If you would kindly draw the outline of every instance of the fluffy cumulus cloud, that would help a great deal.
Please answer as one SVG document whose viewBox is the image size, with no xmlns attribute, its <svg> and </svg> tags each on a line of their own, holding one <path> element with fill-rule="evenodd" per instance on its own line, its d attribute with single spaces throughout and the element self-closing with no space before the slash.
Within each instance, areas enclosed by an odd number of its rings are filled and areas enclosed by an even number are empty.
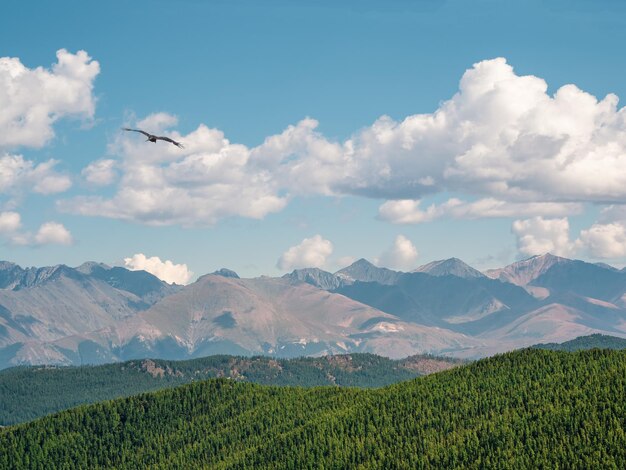
<svg viewBox="0 0 626 470">
<path fill-rule="evenodd" d="M 288 199 L 269 171 L 256 170 L 250 162 L 250 149 L 242 145 L 229 143 L 221 131 L 201 125 L 191 133 L 183 135 L 168 129 L 177 123 L 174 117 L 160 112 L 138 122 L 136 126 L 156 134 L 167 135 L 184 143 L 185 148 L 181 149 L 165 142 L 146 143 L 144 137 L 136 133 L 119 134 L 111 149 L 122 155 L 118 162 L 94 163 L 85 170 L 84 177 L 108 183 L 114 166 L 121 172 L 116 194 L 109 200 L 98 196 L 76 198 L 59 202 L 59 209 L 85 215 L 101 216 L 134 221 L 152 225 L 179 224 L 184 226 L 201 225 L 210 225 L 223 218 L 237 216 L 258 219 L 284 208 Z"/>
<path fill-rule="evenodd" d="M 13 245 L 32 246 L 57 245 L 71 245 L 74 241 L 70 232 L 62 224 L 51 221 L 42 224 L 36 233 L 32 233 L 27 231 L 23 231 L 20 214 L 12 211 L 0 212 L 0 235 L 6 239 Z"/>
<path fill-rule="evenodd" d="M 299 244 L 288 249 L 279 259 L 277 263 L 277 267 L 282 270 L 290 270 L 294 269 L 315 267 L 319 268 L 324 266 L 328 258 L 333 253 L 333 246 L 331 242 L 325 239 L 320 235 L 316 235 L 310 238 L 306 238 Z"/>
<path fill-rule="evenodd" d="M 7 211 L 5 212 L 0 212 L 0 234 L 12 234 L 16 233 L 21 227 L 21 217 L 19 213 L 12 211 Z"/>
<path fill-rule="evenodd" d="M 394 269 L 403 270 L 409 270 L 415 267 L 415 263 L 418 257 L 418 252 L 415 246 L 409 239 L 402 235 L 398 235 L 395 240 L 393 245 L 375 260 L 378 265 Z"/>
<path fill-rule="evenodd" d="M 591 256 L 598 258 L 607 258 L 605 259 L 617 258 L 626 256 L 626 226 L 621 222 L 603 224 L 599 223 L 593 225 L 588 229 L 582 230 L 578 241 L 580 246 L 586 249 Z"/>
<path fill-rule="evenodd" d="M 139 253 L 124 259 L 124 263 L 127 268 L 131 270 L 143 270 L 152 274 L 162 280 L 170 284 L 174 283 L 184 285 L 189 283 L 193 276 L 193 272 L 189 270 L 186 264 L 175 264 L 169 260 L 162 261 L 159 257 L 155 256 L 151 257 L 146 257 L 143 253 Z"/>
<path fill-rule="evenodd" d="M 112 184 L 117 177 L 116 166 L 116 161 L 112 159 L 103 159 L 92 162 L 81 171 L 81 174 L 87 183 L 96 186 L 106 186 Z"/>
<path fill-rule="evenodd" d="M 17 147 L 43 147 L 54 135 L 53 125 L 59 118 L 70 117 L 92 120 L 95 109 L 95 98 L 93 94 L 93 83 L 99 72 L 99 64 L 82 51 L 74 54 L 62 49 L 57 52 L 57 62 L 48 69 L 43 67 L 27 68 L 18 58 L 0 57 L 0 197 L 9 199 L 0 201 L 5 208 L 18 206 L 23 194 L 31 192 L 48 195 L 64 192 L 71 187 L 72 181 L 68 175 L 57 170 L 58 161 L 53 159 L 37 162 L 10 151 Z M 68 245 L 74 242 L 70 232 L 61 224 L 52 221 L 43 223 L 35 233 L 23 231 L 19 212 L 8 211 L 0 213 L 0 232 L 11 244 L 37 246 L 52 244 Z"/>
<path fill-rule="evenodd" d="M 551 219 L 545 219 L 541 217 L 535 217 L 525 220 L 517 220 L 513 222 L 512 231 L 517 239 L 517 246 L 518 250 L 521 254 L 529 256 L 543 254 L 549 252 L 556 255 L 564 256 L 568 256 L 574 253 L 577 248 L 577 243 L 570 240 L 569 227 L 569 222 L 567 218 Z"/>
<path fill-rule="evenodd" d="M 95 109 L 95 99 L 93 93 L 94 81 L 100 70 L 98 62 L 91 59 L 85 51 L 80 51 L 75 54 L 62 49 L 56 52 L 57 62 L 49 69 L 41 67 L 31 69 L 22 64 L 18 58 L 4 57 L 0 58 L 0 147 L 10 148 L 19 146 L 42 147 L 54 136 L 53 125 L 58 119 L 69 116 L 89 119 L 93 117 Z"/>
<path fill-rule="evenodd" d="M 20 155 L 7 155 L 0 157 L 0 194 L 14 194 L 26 191 L 33 191 L 44 195 L 58 193 L 65 191 L 71 186 L 71 181 L 70 177 L 62 173 L 57 172 L 54 167 L 59 163 L 55 160 L 50 160 L 38 164 L 30 160 L 25 159 Z"/>
<path fill-rule="evenodd" d="M 433 113 L 412 115 L 399 122 L 384 116 L 344 142 L 332 142 L 316 131 L 317 121 L 308 119 L 271 138 L 252 151 L 252 159 L 259 168 L 271 168 L 282 186 L 293 192 L 310 192 L 330 194 L 353 194 L 392 200 L 419 199 L 426 195 L 443 191 L 453 191 L 506 202 L 569 202 L 622 200 L 626 194 L 626 174 L 621 170 L 626 147 L 626 111 L 617 108 L 618 98 L 611 94 L 600 100 L 572 85 L 563 86 L 553 95 L 548 95 L 546 82 L 538 77 L 517 75 L 503 58 L 478 62 L 462 76 L 458 92 Z"/>
<path fill-rule="evenodd" d="M 73 244 L 73 239 L 70 233 L 62 224 L 55 222 L 47 222 L 42 224 L 37 232 L 34 236 L 34 243 L 37 245 L 46 245 L 50 244 L 69 245 Z"/>
<path fill-rule="evenodd" d="M 111 169 L 115 164 L 120 176 L 115 194 L 111 198 L 85 196 L 61 202 L 59 207 L 70 212 L 124 219 L 149 224 L 209 225 L 229 216 L 260 218 L 283 209 L 291 197 L 304 194 L 355 195 L 388 200 L 380 208 L 379 218 L 398 223 L 418 223 L 444 217 L 470 218 L 485 217 L 562 217 L 580 212 L 584 202 L 622 202 L 626 196 L 626 172 L 622 171 L 626 152 L 626 110 L 618 108 L 617 96 L 610 94 L 600 100 L 573 85 L 566 85 L 549 95 L 547 83 L 539 77 L 518 75 L 505 59 L 499 58 L 476 63 L 461 76 L 458 92 L 432 113 L 411 115 L 399 122 L 385 116 L 343 141 L 330 140 L 317 130 L 318 122 L 308 117 L 252 148 L 229 141 L 220 130 L 201 125 L 186 135 L 176 131 L 176 118 L 160 112 L 133 124 L 149 131 L 170 136 L 185 143 L 185 150 L 163 142 L 150 144 L 138 133 L 120 133 L 110 149 L 118 158 L 118 162 L 95 162 L 82 175 L 97 184 L 114 182 Z M 420 201 L 429 195 L 451 191 L 464 197 L 421 209 Z"/>
</svg>

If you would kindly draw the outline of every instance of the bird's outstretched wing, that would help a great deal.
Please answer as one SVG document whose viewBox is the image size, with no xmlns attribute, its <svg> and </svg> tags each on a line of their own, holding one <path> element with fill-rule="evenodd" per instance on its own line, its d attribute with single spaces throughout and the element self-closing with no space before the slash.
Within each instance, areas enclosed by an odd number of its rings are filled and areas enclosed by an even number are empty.
<svg viewBox="0 0 626 470">
<path fill-rule="evenodd" d="M 132 131 L 141 133 L 147 137 L 151 137 L 151 134 L 148 133 L 142 130 L 129 128 L 122 128 L 122 130 L 128 131 Z"/>
<path fill-rule="evenodd" d="M 180 148 L 184 148 L 184 147 L 181 143 L 174 140 L 168 137 L 164 136 L 156 136 L 156 139 L 163 140 L 171 143 L 175 145 Z"/>
</svg>

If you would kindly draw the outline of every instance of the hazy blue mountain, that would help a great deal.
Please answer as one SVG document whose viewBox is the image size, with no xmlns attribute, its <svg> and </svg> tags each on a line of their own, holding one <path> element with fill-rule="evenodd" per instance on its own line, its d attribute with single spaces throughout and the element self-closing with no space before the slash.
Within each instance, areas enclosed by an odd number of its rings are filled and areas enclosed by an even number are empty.
<svg viewBox="0 0 626 470">
<path fill-rule="evenodd" d="M 0 262 L 0 289 L 7 289 L 16 290 L 38 286 L 48 281 L 56 279 L 61 276 L 71 277 L 77 279 L 81 279 L 81 273 L 64 265 L 59 265 L 39 268 L 33 267 L 24 269 L 19 266 L 9 262 Z"/>
<path fill-rule="evenodd" d="M 584 296 L 611 302 L 618 302 L 626 291 L 626 273 L 594 264 L 578 260 L 569 260 L 565 262 L 557 263 L 543 272 L 532 281 L 532 285 L 545 288 L 552 292 L 570 292 L 580 296 Z"/>
<path fill-rule="evenodd" d="M 617 268 L 610 265 L 606 263 L 600 262 L 593 263 L 600 267 L 614 271 L 619 271 L 621 270 Z"/>
<path fill-rule="evenodd" d="M 524 287 L 530 293 L 536 297 L 547 302 L 554 302 L 556 298 L 566 293 L 581 297 L 589 297 L 593 303 L 595 300 L 611 303 L 622 307 L 626 306 L 626 299 L 622 299 L 626 291 L 626 273 L 603 263 L 589 263 L 578 260 L 573 260 L 548 254 L 533 257 L 513 263 L 503 268 L 489 270 L 485 272 L 487 276 Z"/>
<path fill-rule="evenodd" d="M 265 277 L 250 279 L 236 279 L 213 275 L 205 275 L 180 291 L 165 298 L 147 310 L 117 323 L 113 327 L 66 339 L 63 344 L 57 343 L 54 347 L 62 347 L 66 357 L 73 361 L 81 347 L 101 348 L 101 356 L 111 355 L 120 360 L 148 357 L 182 359 L 217 354 L 257 355 L 264 354 L 280 357 L 291 357 L 352 352 L 369 352 L 396 358 L 419 353 L 432 353 L 459 348 L 469 348 L 481 345 L 478 341 L 450 331 L 405 322 L 394 316 L 340 295 L 328 292 L 305 283 L 294 285 L 287 280 Z"/>
<path fill-rule="evenodd" d="M 229 278 L 232 278 L 239 279 L 240 277 L 236 272 L 226 268 L 222 268 L 218 270 L 212 273 L 212 274 L 221 276 Z"/>
<path fill-rule="evenodd" d="M 366 282 L 376 282 L 380 284 L 389 285 L 394 284 L 402 274 L 401 272 L 395 271 L 385 268 L 378 267 L 366 260 L 362 258 L 349 266 L 336 272 L 335 275 L 348 282 L 353 282 L 357 281 Z"/>
<path fill-rule="evenodd" d="M 171 286 L 145 271 L 130 271 L 123 268 L 112 268 L 98 263 L 86 263 L 76 269 L 63 265 L 24 269 L 12 263 L 2 262 L 0 266 L 0 278 L 4 287 L 0 289 L 0 368 L 11 364 L 26 363 L 67 362 L 65 354 L 57 347 L 52 347 L 51 343 L 70 337 L 113 326 L 117 322 L 148 308 L 162 298 L 180 289 L 180 286 Z"/>
<path fill-rule="evenodd" d="M 316 268 L 296 270 L 280 278 L 240 279 L 233 271 L 222 269 L 187 286 L 168 285 L 147 273 L 90 262 L 73 269 L 64 265 L 24 269 L 12 263 L 0 262 L 0 343 L 0 368 L 18 364 L 74 364 L 99 363 L 149 357 L 183 359 L 216 354 L 295 356 L 363 352 L 369 352 L 395 358 L 420 353 L 445 354 L 473 358 L 544 342 L 559 342 L 594 333 L 617 336 L 626 335 L 626 272 L 595 264 L 561 258 L 548 254 L 521 261 L 483 275 L 456 258 L 425 264 L 419 272 L 405 273 L 377 267 L 363 259 L 333 274 Z"/>
<path fill-rule="evenodd" d="M 13 263 L 5 261 L 0 261 L 0 289 L 11 289 L 20 283 L 23 275 L 24 271 L 21 267 Z"/>
<path fill-rule="evenodd" d="M 173 285 L 169 285 L 155 276 L 143 270 L 132 271 L 122 267 L 110 267 L 102 263 L 88 262 L 76 268 L 76 270 L 94 278 L 102 280 L 114 288 L 130 292 L 141 298 L 149 304 L 153 304 L 157 300 L 163 297 L 179 290 L 181 286 Z"/>
<path fill-rule="evenodd" d="M 357 282 L 351 285 L 340 288 L 336 292 L 395 315 L 404 320 L 427 325 L 444 327 L 460 331 L 476 333 L 492 327 L 497 323 L 502 323 L 502 318 L 510 319 L 511 315 L 538 307 L 538 301 L 520 287 L 482 277 L 464 278 L 452 275 L 434 276 L 419 272 L 402 274 L 393 285 Z M 493 317 L 496 313 L 502 313 L 496 321 Z"/>
<path fill-rule="evenodd" d="M 529 284 L 555 265 L 562 264 L 566 264 L 572 261 L 568 259 L 556 256 L 546 252 L 546 254 L 531 257 L 527 259 L 521 260 L 506 266 L 502 268 L 492 269 L 485 271 L 485 275 L 489 277 L 521 286 L 525 286 Z"/>
<path fill-rule="evenodd" d="M 486 277 L 484 274 L 465 263 L 461 260 L 453 257 L 449 259 L 434 261 L 419 267 L 411 272 L 420 272 L 428 274 L 432 276 L 442 276 L 451 275 L 463 278 L 482 278 Z"/>
<path fill-rule="evenodd" d="M 325 290 L 334 290 L 350 282 L 343 278 L 318 268 L 306 268 L 302 269 L 297 269 L 281 277 L 293 283 L 305 282 Z"/>
</svg>

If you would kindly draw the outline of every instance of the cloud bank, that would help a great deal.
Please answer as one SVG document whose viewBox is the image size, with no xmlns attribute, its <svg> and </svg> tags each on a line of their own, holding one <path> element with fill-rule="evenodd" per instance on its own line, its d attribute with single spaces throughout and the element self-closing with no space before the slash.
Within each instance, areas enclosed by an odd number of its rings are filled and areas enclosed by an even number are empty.
<svg viewBox="0 0 626 470">
<path fill-rule="evenodd" d="M 443 217 L 462 218 L 497 217 L 562 217 L 582 212 L 582 203 L 620 203 L 626 196 L 626 172 L 622 171 L 626 152 L 626 111 L 617 107 L 618 99 L 613 93 L 600 100 L 573 85 L 565 85 L 549 96 L 546 82 L 537 76 L 518 76 L 504 58 L 480 61 L 462 75 L 458 92 L 432 113 L 411 115 L 399 122 L 385 116 L 343 141 L 332 141 L 317 131 L 318 122 L 308 117 L 253 148 L 230 142 L 220 130 L 201 126 L 186 135 L 175 131 L 176 117 L 163 113 L 151 115 L 135 124 L 156 133 L 163 133 L 185 143 L 184 151 L 165 143 L 146 144 L 139 135 L 120 134 L 111 146 L 119 161 L 95 162 L 85 169 L 84 176 L 95 184 L 113 184 L 112 167 L 117 167 L 121 175 L 113 197 L 80 197 L 60 202 L 59 208 L 75 213 L 123 219 L 148 224 L 210 225 L 226 217 L 262 218 L 285 207 L 291 197 L 310 194 L 353 195 L 388 200 L 380 207 L 379 218 L 394 223 L 421 223 Z M 421 209 L 422 198 L 447 191 L 465 196 Z"/>
</svg>

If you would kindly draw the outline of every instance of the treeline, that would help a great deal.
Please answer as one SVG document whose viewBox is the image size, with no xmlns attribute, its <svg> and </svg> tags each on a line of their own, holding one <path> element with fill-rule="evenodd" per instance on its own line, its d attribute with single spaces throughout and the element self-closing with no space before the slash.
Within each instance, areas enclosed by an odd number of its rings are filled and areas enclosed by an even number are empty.
<svg viewBox="0 0 626 470">
<path fill-rule="evenodd" d="M 0 425 L 9 425 L 29 421 L 48 414 L 75 406 L 167 388 L 210 378 L 225 377 L 239 381 L 247 381 L 270 385 L 314 386 L 329 385 L 363 387 L 379 387 L 410 379 L 428 372 L 445 369 L 460 363 L 458 360 L 428 356 L 415 356 L 401 360 L 394 360 L 371 354 L 352 354 L 317 358 L 275 359 L 268 357 L 240 357 L 221 355 L 183 361 L 153 360 L 138 360 L 99 366 L 65 367 L 19 367 L 0 371 Z"/>
<path fill-rule="evenodd" d="M 130 468 L 294 468 L 511 468 L 626 468 L 626 351 L 594 350 L 572 353 L 529 349 L 493 357 L 462 367 L 380 389 L 274 387 L 217 379 L 69 410 L 29 423 L 0 430 L 0 468 L 80 468 L 107 467 Z"/>
</svg>

